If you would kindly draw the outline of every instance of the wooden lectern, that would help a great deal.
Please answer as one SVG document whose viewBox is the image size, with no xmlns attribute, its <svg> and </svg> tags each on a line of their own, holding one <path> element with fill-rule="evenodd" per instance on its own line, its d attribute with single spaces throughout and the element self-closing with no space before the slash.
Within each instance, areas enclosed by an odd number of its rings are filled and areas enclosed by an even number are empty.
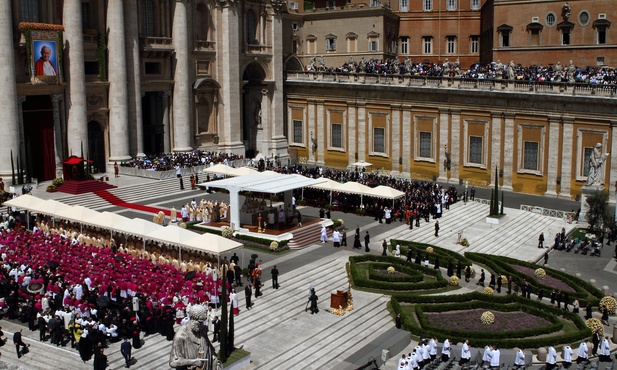
<svg viewBox="0 0 617 370">
<path fill-rule="evenodd" d="M 348 300 L 349 292 L 348 290 L 343 291 L 337 290 L 337 292 L 335 293 L 331 293 L 331 306 L 329 307 L 337 309 L 338 309 L 340 305 L 343 309 L 347 308 L 348 304 Z"/>
</svg>

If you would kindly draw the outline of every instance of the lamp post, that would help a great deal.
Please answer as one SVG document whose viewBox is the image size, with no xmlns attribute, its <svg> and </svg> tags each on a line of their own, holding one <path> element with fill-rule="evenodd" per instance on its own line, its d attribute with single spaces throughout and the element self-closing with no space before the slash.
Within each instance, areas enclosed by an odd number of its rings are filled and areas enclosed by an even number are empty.
<svg viewBox="0 0 617 370">
<path fill-rule="evenodd" d="M 468 191 L 468 186 L 469 182 L 466 179 L 465 183 L 465 187 L 464 200 L 465 205 L 467 203 Z"/>
</svg>

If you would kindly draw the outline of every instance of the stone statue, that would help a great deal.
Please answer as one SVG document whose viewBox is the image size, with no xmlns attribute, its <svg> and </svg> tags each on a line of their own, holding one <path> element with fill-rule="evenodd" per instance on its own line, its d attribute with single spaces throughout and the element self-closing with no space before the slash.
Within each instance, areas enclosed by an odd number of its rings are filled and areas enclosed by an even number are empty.
<svg viewBox="0 0 617 370">
<path fill-rule="evenodd" d="M 180 369 L 199 369 L 206 370 L 223 369 L 222 365 L 215 354 L 215 349 L 209 340 L 204 327 L 204 322 L 207 320 L 208 312 L 206 305 L 193 305 L 187 312 L 190 318 L 186 324 L 180 327 L 174 336 L 169 363 L 170 367 Z"/>
<path fill-rule="evenodd" d="M 604 186 L 604 167 L 605 161 L 609 154 L 609 153 L 602 154 L 602 143 L 597 143 L 589 159 L 589 171 L 587 179 L 586 186 L 590 186 L 595 185 L 600 187 L 602 190 Z"/>
<path fill-rule="evenodd" d="M 320 61 L 319 59 L 320 67 L 320 71 L 321 69 L 325 70 L 326 68 L 325 58 L 322 56 L 320 56 Z"/>
<path fill-rule="evenodd" d="M 560 82 L 562 81 L 563 73 L 563 68 L 560 63 L 560 61 L 559 60 L 557 64 L 555 67 L 555 80 L 556 82 Z"/>
<path fill-rule="evenodd" d="M 450 63 L 448 59 L 449 58 L 446 58 L 444 63 L 443 64 L 443 76 L 446 77 L 450 77 Z"/>
<path fill-rule="evenodd" d="M 571 59 L 570 61 L 567 72 L 567 78 L 569 83 L 573 83 L 575 79 L 575 75 L 576 69 Z"/>
<path fill-rule="evenodd" d="M 365 73 L 366 71 L 366 62 L 364 58 L 365 57 L 362 57 L 360 63 L 360 72 Z"/>
<path fill-rule="evenodd" d="M 405 65 L 405 69 L 406 73 L 411 73 L 412 67 L 412 63 L 408 56 L 406 58 L 404 64 Z"/>
<path fill-rule="evenodd" d="M 255 111 L 255 120 L 257 127 L 261 127 L 262 123 L 262 113 L 261 104 L 259 103 L 258 102 Z"/>
<path fill-rule="evenodd" d="M 562 19 L 563 17 L 564 21 L 568 21 L 569 18 L 571 14 L 571 8 L 569 4 L 567 3 L 565 3 L 562 8 Z"/>
<path fill-rule="evenodd" d="M 312 149 L 312 153 L 314 156 L 316 152 L 318 147 L 317 138 L 316 140 L 313 136 L 313 132 L 311 130 L 311 135 Z"/>
<path fill-rule="evenodd" d="M 460 77 L 461 73 L 460 66 L 460 64 L 458 57 L 454 63 L 454 77 Z"/>
<path fill-rule="evenodd" d="M 504 65 L 500 62 L 502 61 L 498 60 L 495 66 L 495 75 L 496 79 L 502 79 L 503 77 L 503 73 Z"/>
<path fill-rule="evenodd" d="M 514 71 L 515 65 L 512 59 L 509 64 L 507 69 L 508 79 L 513 80 L 514 80 Z"/>
</svg>

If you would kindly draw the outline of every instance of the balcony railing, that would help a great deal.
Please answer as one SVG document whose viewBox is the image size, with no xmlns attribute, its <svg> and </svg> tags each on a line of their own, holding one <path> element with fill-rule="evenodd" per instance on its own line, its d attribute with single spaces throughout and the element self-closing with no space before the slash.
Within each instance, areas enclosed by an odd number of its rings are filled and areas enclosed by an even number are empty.
<svg viewBox="0 0 617 370">
<path fill-rule="evenodd" d="M 214 41 L 198 40 L 196 40 L 194 44 L 194 50 L 197 51 L 214 51 L 216 46 Z"/>
</svg>

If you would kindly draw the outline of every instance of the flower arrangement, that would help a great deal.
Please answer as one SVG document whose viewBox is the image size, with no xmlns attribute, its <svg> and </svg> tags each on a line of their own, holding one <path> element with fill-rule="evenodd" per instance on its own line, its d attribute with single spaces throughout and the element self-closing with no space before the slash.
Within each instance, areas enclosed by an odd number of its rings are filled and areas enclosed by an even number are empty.
<svg viewBox="0 0 617 370">
<path fill-rule="evenodd" d="M 486 295 L 490 295 L 491 297 L 494 293 L 494 290 L 490 287 L 485 287 L 483 291 L 483 293 Z"/>
<path fill-rule="evenodd" d="M 178 225 L 180 228 L 186 229 L 187 227 L 186 223 L 183 222 Z"/>
<path fill-rule="evenodd" d="M 534 273 L 537 278 L 541 279 L 545 278 L 547 274 L 543 268 L 537 268 Z"/>
<path fill-rule="evenodd" d="M 230 226 L 225 226 L 222 228 L 221 235 L 226 238 L 230 238 L 233 237 L 233 231 Z"/>
<path fill-rule="evenodd" d="M 464 247 L 468 247 L 470 244 L 467 238 L 463 238 L 460 243 L 460 245 Z"/>
<path fill-rule="evenodd" d="M 18 28 L 20 31 L 31 30 L 38 30 L 59 31 L 64 31 L 64 26 L 59 24 L 35 23 L 37 22 L 21 22 L 18 24 Z"/>
<path fill-rule="evenodd" d="M 273 240 L 270 244 L 270 249 L 271 251 L 275 251 L 279 246 L 278 242 L 274 241 Z"/>
<path fill-rule="evenodd" d="M 601 321 L 596 318 L 592 318 L 585 321 L 586 326 L 590 328 L 593 334 L 597 332 L 598 332 L 601 337 L 603 334 L 603 325 Z"/>
<path fill-rule="evenodd" d="M 429 246 L 429 247 L 426 248 L 426 252 L 429 253 L 433 254 L 432 253 L 434 252 L 434 248 Z"/>
<path fill-rule="evenodd" d="M 394 274 L 395 272 L 395 268 L 392 266 L 391 266 L 387 268 L 387 273 L 390 274 Z"/>
<path fill-rule="evenodd" d="M 617 306 L 617 301 L 616 299 L 610 296 L 604 296 L 600 301 L 599 307 L 605 306 L 607 309 L 609 314 L 615 314 Z"/>
<path fill-rule="evenodd" d="M 342 225 L 344 225 L 344 221 L 345 220 L 341 219 L 336 220 Z"/>
<path fill-rule="evenodd" d="M 486 325 L 490 325 L 494 323 L 495 322 L 495 318 L 494 314 L 490 311 L 485 311 L 481 316 L 481 320 L 482 324 Z"/>
<path fill-rule="evenodd" d="M 508 284 L 508 279 L 506 275 L 501 275 L 501 281 L 502 285 L 504 285 Z"/>
<path fill-rule="evenodd" d="M 449 280 L 449 285 L 454 286 L 458 286 L 459 284 L 459 279 L 458 277 L 454 275 L 455 276 L 451 276 Z"/>
</svg>

